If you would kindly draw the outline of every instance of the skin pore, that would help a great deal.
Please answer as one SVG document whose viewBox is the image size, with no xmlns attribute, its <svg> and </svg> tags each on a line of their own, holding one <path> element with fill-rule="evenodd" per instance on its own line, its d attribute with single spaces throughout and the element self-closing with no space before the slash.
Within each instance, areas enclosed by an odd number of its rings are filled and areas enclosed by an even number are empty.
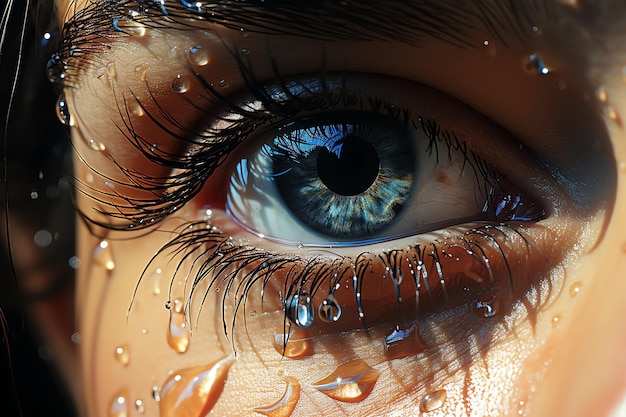
<svg viewBox="0 0 626 417">
<path fill-rule="evenodd" d="M 412 5 L 379 3 L 377 18 L 338 2 L 305 12 L 260 3 L 222 20 L 197 12 L 197 4 L 136 2 L 117 8 L 58 0 L 59 15 L 67 25 L 66 35 L 94 33 L 92 37 L 69 36 L 60 57 L 67 63 L 64 91 L 75 156 L 78 216 L 77 255 L 76 330 L 80 335 L 77 357 L 61 364 L 81 411 L 88 416 L 185 415 L 292 415 L 610 415 L 625 401 L 626 362 L 622 354 L 626 333 L 621 321 L 626 309 L 619 296 L 626 288 L 617 271 L 625 271 L 623 225 L 626 208 L 626 153 L 621 115 L 626 114 L 623 44 L 617 5 L 561 1 L 515 9 L 515 3 L 462 2 L 447 11 L 418 0 Z M 368 244 L 304 245 L 283 243 L 279 231 L 255 236 L 256 218 L 232 220 L 224 208 L 230 178 L 241 159 L 257 153 L 260 129 L 272 138 L 278 135 L 272 128 L 286 120 L 298 123 L 321 112 L 376 111 L 345 99 L 316 109 L 306 97 L 320 98 L 319 90 L 383 101 L 383 108 L 409 109 L 416 132 L 430 120 L 458 139 L 458 149 L 439 140 L 440 161 L 466 161 L 466 171 L 438 170 L 448 180 L 465 175 L 483 182 L 480 160 L 507 183 L 522 190 L 522 201 L 540 206 L 545 214 L 531 220 L 489 219 L 498 229 L 475 229 L 494 237 L 480 240 L 463 219 L 471 214 L 451 214 L 444 228 L 406 225 L 405 235 Z M 433 261 L 428 272 L 434 275 L 440 267 L 451 294 L 415 310 L 415 281 L 407 278 L 395 286 L 383 263 L 376 261 L 362 274 L 364 322 L 358 319 L 359 305 L 351 286 L 360 254 L 414 253 L 417 242 L 442 257 L 441 248 L 477 269 L 483 278 L 495 271 L 491 285 L 455 285 L 454 260 Z M 349 273 L 325 274 L 316 293 L 307 285 L 317 315 L 312 325 L 298 330 L 285 306 L 290 281 L 323 274 L 306 262 L 314 259 L 348 267 Z M 251 115 L 260 117 L 249 137 L 215 157 L 222 136 L 209 134 Z M 306 108 L 265 120 L 252 110 L 288 101 L 296 89 L 304 90 Z M 324 323 L 316 311 L 334 284 L 343 315 L 335 322 Z M 383 343 L 395 325 L 414 334 L 398 344 Z M 200 177 L 192 198 L 157 199 L 178 189 L 187 190 Z M 251 86 L 275 85 L 274 95 L 263 103 Z M 202 260 L 218 252 L 229 261 L 212 260 L 206 276 L 194 283 L 202 270 Z M 340 376 L 357 380 L 333 388 L 333 370 L 340 365 Z M 489 258 L 470 256 L 459 235 L 474 239 L 473 251 Z M 288 265 L 276 271 L 259 265 L 280 258 Z M 275 338 L 288 329 L 297 331 L 283 347 Z M 246 265 L 243 248 L 258 257 Z M 65 352 L 73 347 L 52 341 L 56 350 Z M 232 5 L 215 10 L 226 16 Z M 437 200 L 427 193 L 423 205 Z M 408 275 L 408 262 L 398 270 Z M 184 388 L 197 377 L 195 388 Z"/>
</svg>

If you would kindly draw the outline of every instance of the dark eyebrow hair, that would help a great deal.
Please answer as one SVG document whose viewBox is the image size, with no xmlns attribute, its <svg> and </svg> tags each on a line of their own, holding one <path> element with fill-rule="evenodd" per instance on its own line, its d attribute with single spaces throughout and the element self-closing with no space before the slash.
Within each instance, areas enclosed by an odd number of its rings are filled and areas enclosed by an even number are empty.
<svg viewBox="0 0 626 417">
<path fill-rule="evenodd" d="M 172 0 L 116 0 L 92 2 L 82 9 L 71 12 L 63 29 L 61 47 L 52 62 L 64 84 L 70 85 L 80 69 L 102 50 L 109 47 L 111 41 L 129 35 L 117 24 L 121 21 L 132 21 L 150 28 L 173 29 L 210 29 L 211 25 L 242 31 L 272 35 L 291 35 L 328 41 L 345 40 L 367 41 L 371 40 L 394 41 L 417 45 L 423 37 L 435 38 L 460 47 L 477 47 L 467 41 L 468 36 L 478 29 L 485 30 L 505 44 L 511 36 L 522 39 L 532 33 L 535 19 L 543 20 L 553 14 L 553 0 L 459 0 L 455 1 L 425 0 L 248 0 L 241 1 L 223 0 L 200 1 Z"/>
</svg>

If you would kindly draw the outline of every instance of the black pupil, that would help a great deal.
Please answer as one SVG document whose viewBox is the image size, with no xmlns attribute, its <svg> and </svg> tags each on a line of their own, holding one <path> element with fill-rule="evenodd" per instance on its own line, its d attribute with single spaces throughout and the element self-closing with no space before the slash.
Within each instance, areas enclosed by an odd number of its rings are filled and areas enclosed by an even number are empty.
<svg viewBox="0 0 626 417">
<path fill-rule="evenodd" d="M 378 156 L 371 143 L 358 137 L 349 135 L 341 140 L 342 146 L 339 156 L 324 147 L 320 150 L 317 161 L 317 172 L 320 179 L 329 190 L 337 194 L 345 196 L 352 196 L 360 194 L 367 190 L 377 178 L 380 166 Z"/>
</svg>

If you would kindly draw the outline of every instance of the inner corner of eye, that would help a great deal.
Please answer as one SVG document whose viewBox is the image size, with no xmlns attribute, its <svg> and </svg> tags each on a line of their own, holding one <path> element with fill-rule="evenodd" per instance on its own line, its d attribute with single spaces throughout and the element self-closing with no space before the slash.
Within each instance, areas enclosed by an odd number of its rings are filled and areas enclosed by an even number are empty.
<svg viewBox="0 0 626 417">
<path fill-rule="evenodd" d="M 455 136 L 433 121 L 410 123 L 398 113 L 378 110 L 360 111 L 319 111 L 316 115 L 290 119 L 288 123 L 275 125 L 252 139 L 246 140 L 225 178 L 226 211 L 235 222 L 250 232 L 282 243 L 342 246 L 359 246 L 398 239 L 472 222 L 538 221 L 545 216 L 546 210 L 538 199 L 489 168 L 493 164 L 475 157 L 471 152 L 472 144 L 448 140 Z"/>
</svg>

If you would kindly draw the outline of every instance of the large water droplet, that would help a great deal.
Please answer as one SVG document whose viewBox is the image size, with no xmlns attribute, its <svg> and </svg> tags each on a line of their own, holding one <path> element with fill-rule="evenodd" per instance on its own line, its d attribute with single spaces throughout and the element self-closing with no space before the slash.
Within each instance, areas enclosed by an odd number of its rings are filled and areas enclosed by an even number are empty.
<svg viewBox="0 0 626 417">
<path fill-rule="evenodd" d="M 102 239 L 96 247 L 93 254 L 95 263 L 103 267 L 109 271 L 111 271 L 115 268 L 115 264 L 113 256 L 112 250 L 108 241 Z"/>
<path fill-rule="evenodd" d="M 290 299 L 286 301 L 286 314 L 288 319 L 299 327 L 304 328 L 309 327 L 313 323 L 315 314 L 311 296 L 304 290 L 297 294 L 293 295 Z"/>
<path fill-rule="evenodd" d="M 340 365 L 331 373 L 326 377 L 314 383 L 312 386 L 332 398 L 344 402 L 358 402 L 366 398 L 370 393 L 374 387 L 379 377 L 380 373 L 368 365 L 364 361 L 357 359 Z"/>
<path fill-rule="evenodd" d="M 189 62 L 193 65 L 200 66 L 204 66 L 208 64 L 210 60 L 209 55 L 207 49 L 199 45 L 191 47 L 188 52 L 188 56 Z"/>
<path fill-rule="evenodd" d="M 178 93 L 184 93 L 188 91 L 190 86 L 189 81 L 186 76 L 180 74 L 176 76 L 172 82 L 171 86 L 172 90 Z"/>
<path fill-rule="evenodd" d="M 313 344 L 310 336 L 307 330 L 295 327 L 295 328 L 290 330 L 288 336 L 281 332 L 274 332 L 273 345 L 278 353 L 288 358 L 294 359 L 298 359 L 310 356 L 314 353 Z"/>
<path fill-rule="evenodd" d="M 299 400 L 300 394 L 300 384 L 294 377 L 288 376 L 283 379 L 287 385 L 284 393 L 280 399 L 269 405 L 254 409 L 252 410 L 270 417 L 290 417 Z"/>
<path fill-rule="evenodd" d="M 442 407 L 446 401 L 447 393 L 445 389 L 441 389 L 430 393 L 424 396 L 420 405 L 420 410 L 423 412 L 428 412 L 433 411 Z"/>
<path fill-rule="evenodd" d="M 70 126 L 74 126 L 73 120 L 71 116 L 64 91 L 59 97 L 56 103 L 56 113 L 59 120 L 62 124 Z"/>
<path fill-rule="evenodd" d="M 550 72 L 549 68 L 545 65 L 543 60 L 538 53 L 532 53 L 523 58 L 522 62 L 524 70 L 530 75 L 546 75 Z"/>
<path fill-rule="evenodd" d="M 111 403 L 109 411 L 108 417 L 126 417 L 130 416 L 128 404 L 127 393 L 127 389 L 122 389 L 116 393 Z"/>
<path fill-rule="evenodd" d="M 116 347 L 114 355 L 117 361 L 121 363 L 122 365 L 126 366 L 129 364 L 130 360 L 130 350 L 128 346 L 129 345 L 123 345 Z"/>
<path fill-rule="evenodd" d="M 415 324 L 407 328 L 397 326 L 389 335 L 385 336 L 385 356 L 389 359 L 400 359 L 405 357 L 417 355 L 425 350 L 426 346 L 421 339 L 417 330 L 417 326 Z"/>
<path fill-rule="evenodd" d="M 321 303 L 318 308 L 318 314 L 321 320 L 325 322 L 334 322 L 338 321 L 341 316 L 342 312 L 341 306 L 339 304 L 332 294 L 329 294 Z"/>
<path fill-rule="evenodd" d="M 164 383 L 159 395 L 160 417 L 205 416 L 214 406 L 222 393 L 228 374 L 229 369 L 234 360 L 230 356 L 205 366 L 184 369 L 173 373 Z"/>
<path fill-rule="evenodd" d="M 170 309 L 170 318 L 167 336 L 168 343 L 172 349 L 179 353 L 183 353 L 187 351 L 189 345 L 190 333 L 185 319 L 184 304 L 183 300 L 179 298 L 176 298 L 173 303 L 173 308 Z"/>
</svg>

